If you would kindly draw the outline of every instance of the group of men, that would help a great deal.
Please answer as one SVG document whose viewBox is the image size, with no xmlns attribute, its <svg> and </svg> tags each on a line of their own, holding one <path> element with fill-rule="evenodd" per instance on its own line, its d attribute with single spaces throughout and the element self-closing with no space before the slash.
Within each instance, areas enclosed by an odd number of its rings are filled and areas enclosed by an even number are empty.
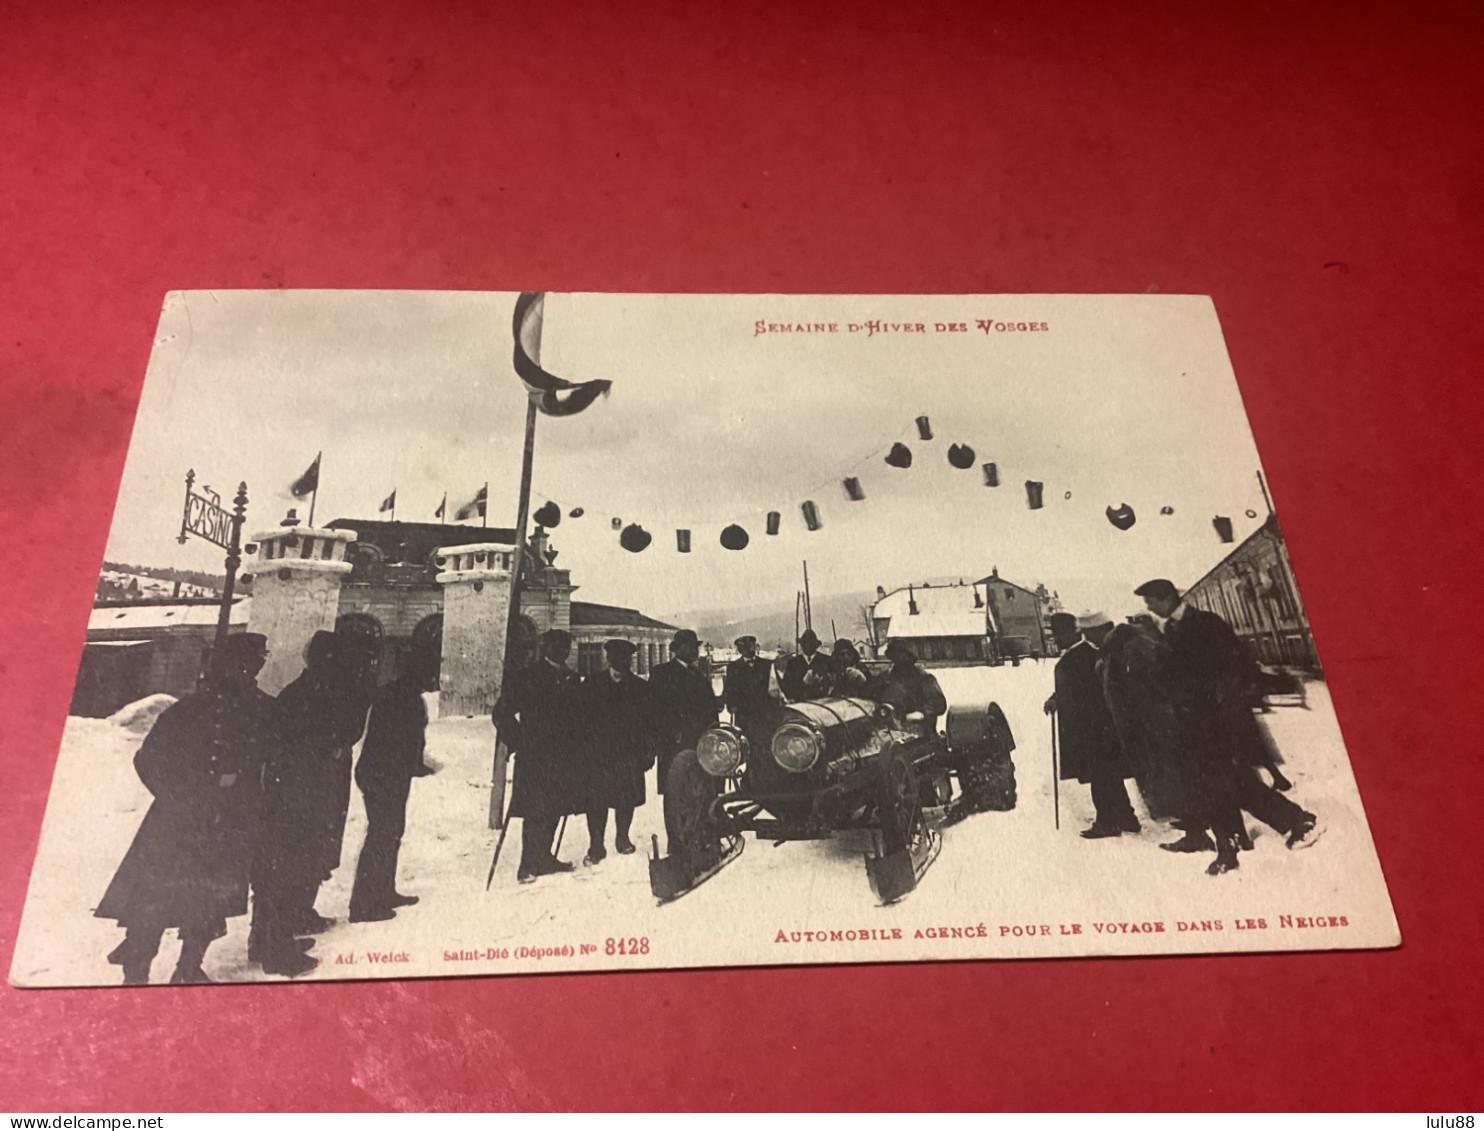
<svg viewBox="0 0 1484 1131">
<path fill-rule="evenodd" d="M 678 629 L 670 645 L 670 660 L 655 666 L 646 680 L 633 673 L 634 644 L 618 638 L 604 643 L 606 667 L 581 677 L 566 665 L 573 644 L 569 633 L 555 628 L 541 635 L 535 658 L 507 672 L 493 715 L 497 734 L 513 754 L 514 774 L 508 816 L 521 819 L 521 854 L 516 879 L 529 884 L 544 876 L 572 872 L 576 865 L 557 856 L 566 818 L 580 814 L 587 820 L 588 846 L 583 862 L 593 866 L 607 857 L 606 832 L 610 810 L 614 819 L 614 849 L 622 855 L 637 851 L 629 835 L 635 810 L 646 802 L 646 773 L 656 766 L 658 792 L 665 793 L 670 766 L 678 753 L 695 748 L 704 731 L 718 723 L 722 706 L 755 750 L 765 751 L 778 712 L 786 702 L 840 695 L 863 695 L 892 703 L 902 715 L 920 714 L 919 725 L 932 728 L 947 706 L 937 680 L 917 666 L 915 655 L 899 642 L 886 650 L 893 667 L 881 677 L 868 673 L 853 642 L 841 639 L 830 654 L 821 651 L 818 636 L 807 628 L 799 639 L 800 651 L 787 659 L 781 670 L 758 654 L 756 637 L 747 634 L 734 641 L 740 656 L 727 664 L 721 694 L 716 693 L 694 630 Z"/>
<path fill-rule="evenodd" d="M 1044 709 L 1055 716 L 1060 739 L 1060 777 L 1089 784 L 1096 818 L 1080 835 L 1097 840 L 1141 831 L 1125 783 L 1134 777 L 1152 818 L 1167 817 L 1183 836 L 1160 847 L 1177 853 L 1217 852 L 1207 871 L 1214 876 L 1238 868 L 1238 851 L 1252 847 L 1242 816 L 1244 811 L 1283 835 L 1289 848 L 1307 847 L 1318 837 L 1317 817 L 1282 795 L 1290 783 L 1283 777 L 1252 709 L 1259 697 L 1259 670 L 1223 618 L 1185 602 L 1172 582 L 1157 578 L 1134 589 L 1152 615 L 1116 626 L 1103 614 L 1052 614 L 1051 629 L 1062 654 L 1055 667 L 1055 690 Z M 1268 770 L 1272 785 L 1260 778 L 1258 768 Z"/>
<path fill-rule="evenodd" d="M 422 757 L 427 716 L 421 693 L 436 687 L 437 658 L 415 650 L 389 685 L 375 689 L 376 643 L 354 634 L 320 631 L 306 645 L 304 672 L 274 698 L 255 683 L 269 655 L 266 637 L 252 633 L 232 634 L 214 654 L 199 689 L 161 712 L 136 754 L 135 769 L 154 800 L 95 913 L 125 928 L 125 939 L 107 958 L 122 967 L 125 984 L 145 984 L 166 929 L 178 929 L 182 945 L 171 983 L 209 982 L 201 964 L 211 943 L 226 933 L 226 919 L 252 910 L 247 959 L 267 973 L 293 977 L 315 968 L 314 937 L 334 923 L 314 909 L 321 887 L 340 865 L 353 777 L 363 793 L 368 822 L 348 912 L 351 921 L 384 921 L 417 898 L 396 892 L 395 877 L 411 779 L 430 772 Z M 352 749 L 365 736 L 362 752 L 352 769 Z"/>
<path fill-rule="evenodd" d="M 703 731 L 718 720 L 718 701 L 709 676 L 700 664 L 700 642 L 693 630 L 677 630 L 670 647 L 671 659 L 654 667 L 647 681 L 632 671 L 636 645 L 620 638 L 604 642 L 606 666 L 581 678 L 567 664 L 573 640 L 565 630 L 553 629 L 541 634 L 535 658 L 508 671 L 492 713 L 497 734 L 514 756 L 514 775 L 508 817 L 522 819 L 521 854 L 516 876 L 521 883 L 575 870 L 573 864 L 557 858 L 558 831 L 569 815 L 584 814 L 590 842 L 583 863 L 594 866 L 606 857 L 606 831 L 610 809 L 614 817 L 614 848 L 621 855 L 637 851 L 630 835 L 634 811 L 646 801 L 645 774 L 658 763 L 658 786 L 662 793 L 670 760 L 682 749 L 693 748 Z"/>
</svg>

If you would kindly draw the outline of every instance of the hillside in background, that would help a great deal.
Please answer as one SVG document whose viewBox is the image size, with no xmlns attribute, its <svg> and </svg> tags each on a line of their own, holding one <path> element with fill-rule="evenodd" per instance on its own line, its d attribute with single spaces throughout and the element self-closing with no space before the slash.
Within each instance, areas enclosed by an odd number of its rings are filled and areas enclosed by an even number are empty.
<svg viewBox="0 0 1484 1131">
<path fill-rule="evenodd" d="M 736 637 L 746 634 L 757 636 L 761 650 L 773 651 L 783 648 L 795 650 L 795 616 L 793 602 L 774 605 L 761 605 L 708 610 L 673 615 L 663 618 L 671 623 L 694 628 L 702 640 L 719 647 L 729 647 Z M 813 599 L 813 626 L 817 634 L 828 644 L 840 635 L 859 641 L 867 638 L 866 610 L 875 599 L 874 590 L 835 596 L 816 595 Z"/>
</svg>

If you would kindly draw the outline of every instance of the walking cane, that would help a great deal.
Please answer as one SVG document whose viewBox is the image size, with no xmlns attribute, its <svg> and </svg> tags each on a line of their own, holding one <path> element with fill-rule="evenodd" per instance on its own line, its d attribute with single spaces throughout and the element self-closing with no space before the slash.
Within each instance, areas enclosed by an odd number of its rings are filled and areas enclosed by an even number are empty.
<svg viewBox="0 0 1484 1131">
<path fill-rule="evenodd" d="M 500 856 L 509 828 L 510 821 L 508 812 L 510 796 L 510 791 L 504 788 L 505 783 L 501 780 L 501 785 L 502 810 L 500 822 L 500 831 L 494 851 L 486 882 L 486 892 L 490 890 Z M 497 763 L 503 771 L 508 763 L 508 756 L 504 761 L 500 760 L 497 753 Z"/>
<path fill-rule="evenodd" d="M 568 819 L 568 815 L 563 814 L 557 833 L 555 843 L 551 853 L 554 858 L 559 853 Z"/>
<path fill-rule="evenodd" d="M 1053 776 L 1054 826 L 1059 831 L 1059 782 L 1057 732 L 1057 714 L 1054 710 L 1051 715 L 1051 748 L 1052 754 Z"/>
</svg>

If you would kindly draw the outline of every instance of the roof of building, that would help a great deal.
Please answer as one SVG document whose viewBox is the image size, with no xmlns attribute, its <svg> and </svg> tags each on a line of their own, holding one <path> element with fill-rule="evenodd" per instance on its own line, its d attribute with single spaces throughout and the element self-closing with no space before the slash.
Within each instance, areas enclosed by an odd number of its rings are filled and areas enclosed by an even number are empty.
<svg viewBox="0 0 1484 1131">
<path fill-rule="evenodd" d="M 983 635 L 988 611 L 975 585 L 964 584 L 920 587 L 916 585 L 897 589 L 877 600 L 872 607 L 872 615 L 877 618 L 884 617 L 904 622 L 909 618 L 915 620 L 936 616 L 973 616 L 981 626 L 974 633 Z M 940 633 L 925 633 L 915 630 L 908 632 L 904 627 L 896 635 L 940 635 Z M 909 613 L 909 599 L 918 608 L 916 613 Z M 992 624 L 994 618 L 990 614 L 988 618 Z M 976 595 L 981 603 L 976 606 Z"/>
<path fill-rule="evenodd" d="M 156 602 L 106 605 L 95 607 L 90 614 L 88 632 L 108 631 L 113 632 L 144 631 L 185 627 L 212 627 L 218 623 L 220 602 Z M 246 625 L 251 598 L 243 598 L 234 601 L 230 614 L 229 625 Z"/>
<path fill-rule="evenodd" d="M 1188 587 L 1184 592 L 1189 592 L 1198 588 L 1225 565 L 1253 542 L 1264 537 L 1270 537 L 1282 542 L 1281 529 L 1278 524 L 1276 514 L 1270 514 L 1258 527 L 1229 550 L 1205 573 Z"/>
<path fill-rule="evenodd" d="M 1013 582 L 1001 576 L 995 571 L 988 576 L 977 580 L 976 584 L 983 585 L 994 585 L 1003 587 L 1007 586 L 1025 592 L 1034 596 L 1039 596 L 1036 590 Z"/>
<path fill-rule="evenodd" d="M 912 615 L 898 613 L 890 617 L 886 634 L 887 638 L 965 637 L 982 637 L 988 635 L 988 623 L 983 610 L 966 612 L 927 613 Z"/>
<path fill-rule="evenodd" d="M 445 547 L 486 543 L 507 546 L 515 545 L 514 529 L 487 527 L 465 523 L 393 522 L 355 518 L 338 518 L 325 525 L 328 529 L 353 531 L 360 542 L 369 542 L 378 547 L 387 562 L 413 562 L 424 565 L 435 550 Z"/>
<path fill-rule="evenodd" d="M 572 601 L 570 608 L 570 622 L 572 626 L 616 625 L 652 628 L 675 631 L 677 627 L 646 616 L 634 609 L 582 601 Z"/>
</svg>

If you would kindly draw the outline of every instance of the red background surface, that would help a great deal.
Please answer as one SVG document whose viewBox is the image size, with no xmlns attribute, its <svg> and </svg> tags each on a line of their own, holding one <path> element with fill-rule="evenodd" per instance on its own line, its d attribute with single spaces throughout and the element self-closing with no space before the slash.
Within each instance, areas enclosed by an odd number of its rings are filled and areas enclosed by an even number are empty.
<svg viewBox="0 0 1484 1131">
<path fill-rule="evenodd" d="M 0 7 L 0 751 L 0 961 L 6 968 L 161 295 L 169 288 L 257 286 L 815 292 L 1200 292 L 1214 295 L 1284 523 L 1406 941 L 1401 951 L 1352 954 L 709 971 L 122 992 L 0 990 L 0 1108 L 83 1110 L 660 1106 L 1316 1107 L 1480 1109 L 1479 657 L 1480 359 L 1481 19 L 1396 5 L 985 4 L 507 5 L 465 3 L 56 3 Z"/>
</svg>

